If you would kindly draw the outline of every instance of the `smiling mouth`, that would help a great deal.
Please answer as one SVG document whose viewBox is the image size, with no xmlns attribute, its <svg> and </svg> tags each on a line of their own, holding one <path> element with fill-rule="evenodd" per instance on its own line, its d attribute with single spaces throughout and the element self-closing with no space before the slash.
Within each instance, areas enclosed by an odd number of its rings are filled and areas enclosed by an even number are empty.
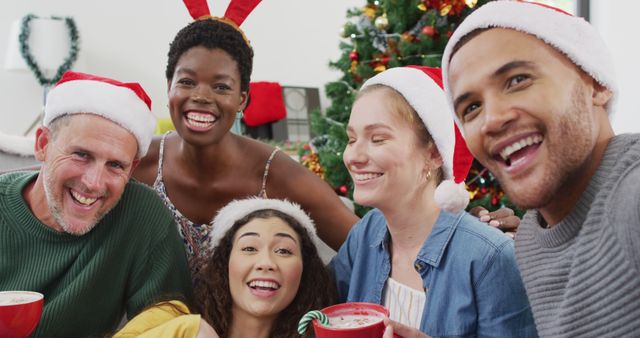
<svg viewBox="0 0 640 338">
<path fill-rule="evenodd" d="M 190 126 L 202 129 L 210 127 L 217 121 L 217 117 L 215 115 L 208 113 L 193 112 L 189 112 L 184 116 L 187 122 Z"/>
<path fill-rule="evenodd" d="M 363 182 L 371 180 L 379 177 L 383 175 L 383 173 L 366 173 L 360 174 L 354 173 L 353 176 L 354 180 L 359 182 Z"/>
<path fill-rule="evenodd" d="M 72 199 L 78 203 L 85 206 L 90 206 L 94 204 L 98 199 L 99 198 L 86 197 L 75 191 L 71 189 L 69 189 Z"/>
<path fill-rule="evenodd" d="M 267 291 L 274 291 L 278 290 L 281 286 L 277 283 L 273 281 L 271 281 L 253 280 L 246 284 L 251 288 L 256 290 Z"/>
<path fill-rule="evenodd" d="M 543 141 L 543 137 L 540 135 L 534 135 L 522 139 L 511 144 L 502 149 L 499 153 L 494 156 L 495 159 L 504 163 L 507 167 L 511 167 L 515 162 L 517 162 L 531 152 L 538 148 Z"/>
</svg>

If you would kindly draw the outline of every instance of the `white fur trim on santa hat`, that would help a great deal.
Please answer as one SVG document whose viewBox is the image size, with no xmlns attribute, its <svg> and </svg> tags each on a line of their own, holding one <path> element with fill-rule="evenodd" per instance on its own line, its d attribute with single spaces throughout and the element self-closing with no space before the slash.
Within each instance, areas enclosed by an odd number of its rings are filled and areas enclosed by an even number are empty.
<svg viewBox="0 0 640 338">
<path fill-rule="evenodd" d="M 286 200 L 272 199 L 267 199 L 255 197 L 245 199 L 232 201 L 220 210 L 215 217 L 213 221 L 213 229 L 210 235 L 210 246 L 211 250 L 215 249 L 221 240 L 237 221 L 245 217 L 254 211 L 271 209 L 279 211 L 288 215 L 297 220 L 300 224 L 305 229 L 315 245 L 319 243 L 314 222 L 301 208 L 298 204 Z"/>
<path fill-rule="evenodd" d="M 155 130 L 156 120 L 147 105 L 130 89 L 101 81 L 89 80 L 74 80 L 59 84 L 50 91 L 47 97 L 43 125 L 48 126 L 54 119 L 63 115 L 81 113 L 88 113 L 101 116 L 118 124 L 129 131 L 136 137 L 138 144 L 138 158 L 144 157 L 148 149 Z"/>
<path fill-rule="evenodd" d="M 437 204 L 441 209 L 451 212 L 458 212 L 464 209 L 468 203 L 469 196 L 462 183 L 462 190 L 458 189 L 453 180 L 453 162 L 455 143 L 454 121 L 450 118 L 449 108 L 443 91 L 434 80 L 421 70 L 413 68 L 399 67 L 389 69 L 371 78 L 364 83 L 362 88 L 378 84 L 387 86 L 399 92 L 420 117 L 433 139 L 443 161 L 442 169 L 445 180 L 436 189 L 434 197 Z M 452 182 L 453 187 L 445 182 Z"/>
<path fill-rule="evenodd" d="M 462 37 L 478 29 L 497 27 L 502 28 L 508 28 L 533 35 L 564 54 L 575 64 L 599 83 L 613 92 L 615 99 L 617 89 L 612 58 L 604 41 L 593 26 L 582 18 L 565 14 L 556 10 L 536 4 L 518 1 L 511 1 L 505 0 L 489 2 L 473 12 L 463 21 L 450 38 L 445 49 L 442 61 L 443 71 L 443 82 L 452 113 L 453 103 L 448 78 L 452 51 Z M 460 126 L 460 122 L 454 113 L 455 122 Z M 609 118 L 613 115 L 609 108 Z M 608 105 L 612 107 L 612 101 Z"/>
</svg>

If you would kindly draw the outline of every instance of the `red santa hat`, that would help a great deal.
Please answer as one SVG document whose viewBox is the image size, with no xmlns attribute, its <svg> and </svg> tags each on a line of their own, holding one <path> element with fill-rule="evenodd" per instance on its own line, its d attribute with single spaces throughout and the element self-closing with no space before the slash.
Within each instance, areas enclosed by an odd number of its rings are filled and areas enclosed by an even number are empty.
<svg viewBox="0 0 640 338">
<path fill-rule="evenodd" d="M 86 113 L 98 115 L 114 122 L 126 129 L 134 135 L 138 143 L 138 158 L 144 157 L 148 149 L 155 130 L 156 120 L 151 111 L 151 100 L 141 86 L 137 83 L 124 83 L 111 79 L 83 73 L 67 71 L 48 94 L 45 107 L 43 124 L 46 128 L 58 117 L 69 114 Z"/>
<path fill-rule="evenodd" d="M 582 18 L 574 16 L 560 9 L 540 3 L 521 1 L 505 1 L 489 2 L 476 10 L 466 18 L 454 32 L 448 42 L 444 52 L 442 61 L 444 80 L 444 86 L 452 113 L 453 107 L 451 93 L 448 81 L 449 71 L 449 66 L 454 48 L 463 37 L 478 29 L 495 28 L 505 28 L 512 29 L 525 33 L 531 34 L 562 53 L 578 67 L 591 76 L 594 80 L 614 93 L 614 98 L 617 90 L 612 59 L 604 42 L 594 27 Z M 458 125 L 460 125 L 458 118 L 454 117 Z M 608 116 L 612 116 L 610 108 Z M 611 100 L 609 106 L 613 105 Z"/>
<path fill-rule="evenodd" d="M 417 113 L 431 135 L 442 158 L 443 164 L 444 181 L 440 183 L 436 189 L 434 198 L 439 207 L 447 212 L 458 212 L 464 209 L 469 201 L 469 194 L 466 190 L 464 181 L 472 164 L 473 158 L 451 116 L 442 87 L 442 77 L 440 69 L 420 66 L 410 66 L 389 69 L 371 78 L 364 83 L 362 88 L 376 84 L 388 86 L 401 94 L 408 103 Z"/>
<path fill-rule="evenodd" d="M 210 246 L 211 250 L 218 246 L 220 241 L 233 226 L 237 221 L 245 217 L 254 211 L 265 210 L 276 210 L 288 215 L 296 220 L 307 232 L 313 243 L 317 246 L 319 242 L 316 232 L 316 228 L 314 222 L 298 204 L 286 200 L 272 199 L 268 199 L 255 197 L 245 199 L 232 201 L 223 208 L 219 210 L 213 221 L 213 229 L 210 235 Z"/>
</svg>

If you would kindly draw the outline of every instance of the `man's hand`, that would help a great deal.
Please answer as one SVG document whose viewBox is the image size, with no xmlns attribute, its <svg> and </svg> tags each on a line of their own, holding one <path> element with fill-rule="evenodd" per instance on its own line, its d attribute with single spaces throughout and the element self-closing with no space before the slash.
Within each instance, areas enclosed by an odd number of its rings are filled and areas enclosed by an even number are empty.
<svg viewBox="0 0 640 338">
<path fill-rule="evenodd" d="M 503 231 L 512 238 L 513 238 L 518 227 L 520 223 L 520 219 L 515 215 L 513 210 L 509 208 L 502 208 L 495 211 L 491 212 L 480 206 L 477 206 L 470 210 L 471 214 L 479 218 L 480 221 L 488 223 L 489 225 L 497 228 Z"/>
<path fill-rule="evenodd" d="M 383 338 L 430 338 L 429 336 L 413 328 L 385 318 L 384 321 L 386 328 L 383 335 Z"/>
</svg>

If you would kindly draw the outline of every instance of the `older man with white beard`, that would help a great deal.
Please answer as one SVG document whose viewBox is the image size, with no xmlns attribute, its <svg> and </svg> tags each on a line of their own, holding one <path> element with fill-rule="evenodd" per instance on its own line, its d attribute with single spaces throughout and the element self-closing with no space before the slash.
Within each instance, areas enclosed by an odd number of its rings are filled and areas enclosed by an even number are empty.
<svg viewBox="0 0 640 338">
<path fill-rule="evenodd" d="M 17 172 L 0 175 L 0 290 L 28 290 L 43 293 L 45 303 L 42 318 L 33 337 L 61 337 L 98 336 L 114 330 L 125 312 L 131 317 L 157 299 L 172 296 L 177 297 L 189 295 L 191 286 L 184 249 L 172 217 L 153 191 L 141 184 L 129 179 L 140 158 L 147 152 L 156 121 L 150 111 L 151 101 L 138 83 L 126 83 L 82 73 L 67 72 L 48 95 L 43 126 L 36 133 L 35 156 L 43 164 L 39 172 Z"/>
</svg>

